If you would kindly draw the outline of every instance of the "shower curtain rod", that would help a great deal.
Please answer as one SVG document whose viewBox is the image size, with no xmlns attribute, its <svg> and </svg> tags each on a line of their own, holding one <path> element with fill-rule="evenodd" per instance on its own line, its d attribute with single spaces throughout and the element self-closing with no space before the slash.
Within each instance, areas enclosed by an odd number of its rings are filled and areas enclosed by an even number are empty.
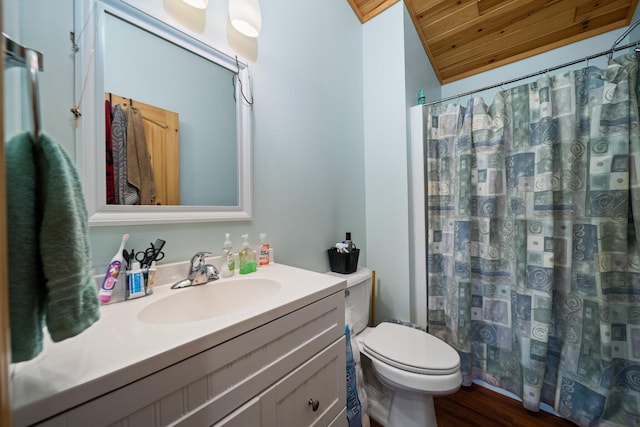
<svg viewBox="0 0 640 427">
<path fill-rule="evenodd" d="M 423 106 L 428 106 L 448 101 L 477 93 L 510 84 L 546 73 L 570 66 L 602 56 L 609 55 L 616 51 L 623 50 L 634 46 L 638 47 L 637 52 L 640 52 L 640 41 L 636 41 L 625 45 L 608 49 L 599 53 L 582 58 L 559 65 L 548 68 L 523 76 L 495 84 L 471 91 L 433 101 L 426 102 Z"/>
</svg>

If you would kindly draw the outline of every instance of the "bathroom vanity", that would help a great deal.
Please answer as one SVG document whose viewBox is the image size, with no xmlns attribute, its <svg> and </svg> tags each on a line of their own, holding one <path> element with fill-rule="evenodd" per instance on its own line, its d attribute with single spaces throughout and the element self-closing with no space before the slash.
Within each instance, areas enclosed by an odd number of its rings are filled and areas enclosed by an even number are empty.
<svg viewBox="0 0 640 427">
<path fill-rule="evenodd" d="M 277 264 L 272 264 L 250 275 L 230 278 L 190 288 L 171 290 L 169 285 L 183 276 L 187 266 L 159 269 L 158 280 L 164 286 L 155 286 L 153 295 L 135 300 L 103 306 L 100 320 L 80 336 L 58 343 L 46 342 L 44 352 L 34 360 L 14 365 L 11 387 L 14 425 L 34 425 L 50 427 L 88 425 L 120 426 L 211 425 L 228 426 L 346 426 L 345 342 L 344 335 L 344 279 Z M 214 299 L 224 304 L 213 307 L 214 314 L 202 310 Z M 271 288 L 260 292 L 260 286 L 272 282 Z M 172 315 L 169 308 L 175 301 L 176 309 Z M 183 310 L 190 303 L 193 310 Z"/>
</svg>

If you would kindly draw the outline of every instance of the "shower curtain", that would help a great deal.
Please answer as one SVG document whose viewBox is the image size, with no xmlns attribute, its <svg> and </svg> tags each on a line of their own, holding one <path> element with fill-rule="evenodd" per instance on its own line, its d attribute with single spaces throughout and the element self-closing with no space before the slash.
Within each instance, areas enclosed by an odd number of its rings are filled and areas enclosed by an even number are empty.
<svg viewBox="0 0 640 427">
<path fill-rule="evenodd" d="M 543 75 L 535 82 L 499 92 L 489 107 L 477 96 L 465 106 L 454 104 L 429 106 L 424 109 L 428 244 L 428 330 L 457 349 L 461 356 L 464 386 L 476 378 L 520 396 L 526 409 L 538 410 L 542 402 L 552 405 L 560 415 L 582 426 L 640 426 L 640 254 L 635 223 L 640 225 L 640 134 L 638 114 L 638 63 L 633 54 L 617 58 L 605 69 L 591 67 L 552 76 Z"/>
</svg>

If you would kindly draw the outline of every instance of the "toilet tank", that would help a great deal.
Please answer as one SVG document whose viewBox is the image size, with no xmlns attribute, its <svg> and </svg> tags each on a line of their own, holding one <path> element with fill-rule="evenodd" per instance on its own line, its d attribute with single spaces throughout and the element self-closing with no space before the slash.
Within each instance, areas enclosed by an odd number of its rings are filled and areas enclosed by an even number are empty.
<svg viewBox="0 0 640 427">
<path fill-rule="evenodd" d="M 343 274 L 331 272 L 327 274 L 345 279 L 347 282 L 347 288 L 345 291 L 345 322 L 349 324 L 353 334 L 359 333 L 368 326 L 370 316 L 371 298 L 371 270 L 364 267 L 358 267 L 355 273 L 347 274 Z"/>
</svg>

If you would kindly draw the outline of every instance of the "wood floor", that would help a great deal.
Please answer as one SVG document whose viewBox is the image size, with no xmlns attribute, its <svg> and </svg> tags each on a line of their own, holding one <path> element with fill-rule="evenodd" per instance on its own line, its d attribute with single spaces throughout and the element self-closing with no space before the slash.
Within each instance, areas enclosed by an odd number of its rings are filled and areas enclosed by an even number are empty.
<svg viewBox="0 0 640 427">
<path fill-rule="evenodd" d="M 475 384 L 470 387 L 463 387 L 453 395 L 434 398 L 438 427 L 537 427 L 541 426 L 548 427 L 575 427 L 575 424 L 543 411 L 537 412 L 532 412 L 525 409 L 520 402 Z M 372 427 L 384 427 L 374 421 L 372 421 Z"/>
</svg>

